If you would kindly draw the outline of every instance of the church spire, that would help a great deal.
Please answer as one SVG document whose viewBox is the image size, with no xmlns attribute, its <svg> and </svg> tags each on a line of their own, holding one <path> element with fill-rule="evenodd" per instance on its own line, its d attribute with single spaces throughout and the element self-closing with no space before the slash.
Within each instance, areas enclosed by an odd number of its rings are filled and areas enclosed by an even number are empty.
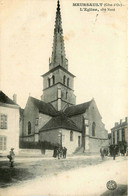
<svg viewBox="0 0 128 196">
<path fill-rule="evenodd" d="M 66 69 L 68 69 L 68 65 L 65 53 L 64 43 L 63 34 L 62 24 L 60 8 L 60 4 L 59 0 L 57 2 L 57 6 L 56 15 L 54 31 L 53 44 L 52 53 L 51 62 L 49 64 L 49 68 L 50 70 L 54 68 L 55 67 L 59 66 L 59 65 L 65 68 Z"/>
</svg>

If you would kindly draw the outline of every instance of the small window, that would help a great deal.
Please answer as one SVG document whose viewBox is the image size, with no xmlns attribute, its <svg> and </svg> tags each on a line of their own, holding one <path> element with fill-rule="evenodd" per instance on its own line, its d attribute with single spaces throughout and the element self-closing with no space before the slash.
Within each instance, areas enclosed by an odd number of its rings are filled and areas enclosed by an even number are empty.
<svg viewBox="0 0 128 196">
<path fill-rule="evenodd" d="M 70 131 L 70 141 L 73 141 L 73 131 Z"/>
<path fill-rule="evenodd" d="M 54 86 L 55 82 L 55 76 L 53 74 L 52 79 L 52 83 Z"/>
<path fill-rule="evenodd" d="M 69 88 L 69 77 L 67 80 L 67 85 Z"/>
<path fill-rule="evenodd" d="M 28 125 L 28 134 L 31 134 L 31 122 L 29 120 Z"/>
<path fill-rule="evenodd" d="M 92 124 L 92 136 L 95 136 L 95 133 L 96 125 L 94 121 Z"/>
<path fill-rule="evenodd" d="M 5 150 L 6 150 L 7 141 L 5 136 L 0 136 L 0 150 L 4 151 Z"/>
<path fill-rule="evenodd" d="M 50 82 L 50 78 L 48 78 L 48 87 L 50 87 L 51 83 Z"/>
<path fill-rule="evenodd" d="M 7 129 L 7 115 L 1 114 L 0 117 L 0 128 L 3 129 Z"/>
<path fill-rule="evenodd" d="M 66 82 L 66 76 L 64 74 L 63 79 L 63 84 L 67 83 Z"/>
</svg>

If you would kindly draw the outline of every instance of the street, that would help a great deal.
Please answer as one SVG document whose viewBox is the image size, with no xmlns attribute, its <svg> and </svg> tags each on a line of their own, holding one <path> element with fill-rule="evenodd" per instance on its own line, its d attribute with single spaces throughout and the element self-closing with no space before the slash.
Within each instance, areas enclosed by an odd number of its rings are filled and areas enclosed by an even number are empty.
<svg viewBox="0 0 128 196">
<path fill-rule="evenodd" d="M 59 159 L 61 160 L 50 158 L 27 158 L 23 159 L 21 158 L 17 159 L 14 168 L 9 168 L 8 163 L 4 160 L 0 161 L 0 186 L 1 184 L 0 192 L 0 196 L 14 196 L 12 195 L 21 196 L 33 196 L 42 195 L 40 196 L 49 195 L 74 195 L 84 196 L 97 195 L 95 196 L 104 195 L 111 195 L 111 193 L 115 195 L 126 195 L 127 174 L 127 170 L 128 162 L 126 158 L 122 156 L 118 157 L 114 160 L 110 157 L 105 157 L 104 161 L 101 160 L 100 156 L 77 156 L 75 157 L 69 157 L 66 159 Z M 106 184 L 109 180 L 114 180 L 117 184 L 117 192 L 111 191 L 107 189 Z"/>
</svg>

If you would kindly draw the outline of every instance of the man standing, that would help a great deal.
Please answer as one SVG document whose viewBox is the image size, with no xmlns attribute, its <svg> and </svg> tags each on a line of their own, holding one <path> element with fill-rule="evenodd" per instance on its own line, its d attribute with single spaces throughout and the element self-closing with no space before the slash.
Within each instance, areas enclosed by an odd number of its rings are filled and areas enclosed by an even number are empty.
<svg viewBox="0 0 128 196">
<path fill-rule="evenodd" d="M 14 148 L 11 148 L 10 153 L 10 164 L 11 162 L 10 167 L 12 167 L 14 166 L 14 161 L 15 157 Z"/>
<path fill-rule="evenodd" d="M 104 148 L 102 146 L 100 149 L 101 159 L 103 160 L 105 155 L 104 152 Z"/>
<path fill-rule="evenodd" d="M 67 148 L 65 146 L 63 149 L 63 158 L 66 158 L 67 150 Z"/>
<path fill-rule="evenodd" d="M 114 144 L 113 149 L 113 160 L 115 160 L 116 154 L 116 148 Z"/>
</svg>

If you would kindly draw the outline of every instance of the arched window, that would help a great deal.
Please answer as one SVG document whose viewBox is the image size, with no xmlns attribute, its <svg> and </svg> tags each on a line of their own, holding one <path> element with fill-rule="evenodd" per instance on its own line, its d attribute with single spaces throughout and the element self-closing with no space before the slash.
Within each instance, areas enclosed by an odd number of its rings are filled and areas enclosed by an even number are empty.
<svg viewBox="0 0 128 196">
<path fill-rule="evenodd" d="M 95 135 L 96 123 L 94 121 L 92 124 L 92 136 L 96 136 Z"/>
<path fill-rule="evenodd" d="M 48 78 L 48 87 L 50 87 L 50 78 Z"/>
<path fill-rule="evenodd" d="M 73 141 L 73 131 L 70 131 L 70 141 Z"/>
<path fill-rule="evenodd" d="M 28 125 L 28 134 L 31 134 L 31 122 L 29 120 Z"/>
<path fill-rule="evenodd" d="M 69 78 L 67 78 L 67 85 L 69 88 Z"/>
<path fill-rule="evenodd" d="M 55 76 L 53 74 L 52 79 L 52 83 L 54 86 L 55 82 Z"/>
<path fill-rule="evenodd" d="M 63 84 L 67 83 L 66 82 L 66 76 L 64 74 L 63 79 Z"/>
</svg>

